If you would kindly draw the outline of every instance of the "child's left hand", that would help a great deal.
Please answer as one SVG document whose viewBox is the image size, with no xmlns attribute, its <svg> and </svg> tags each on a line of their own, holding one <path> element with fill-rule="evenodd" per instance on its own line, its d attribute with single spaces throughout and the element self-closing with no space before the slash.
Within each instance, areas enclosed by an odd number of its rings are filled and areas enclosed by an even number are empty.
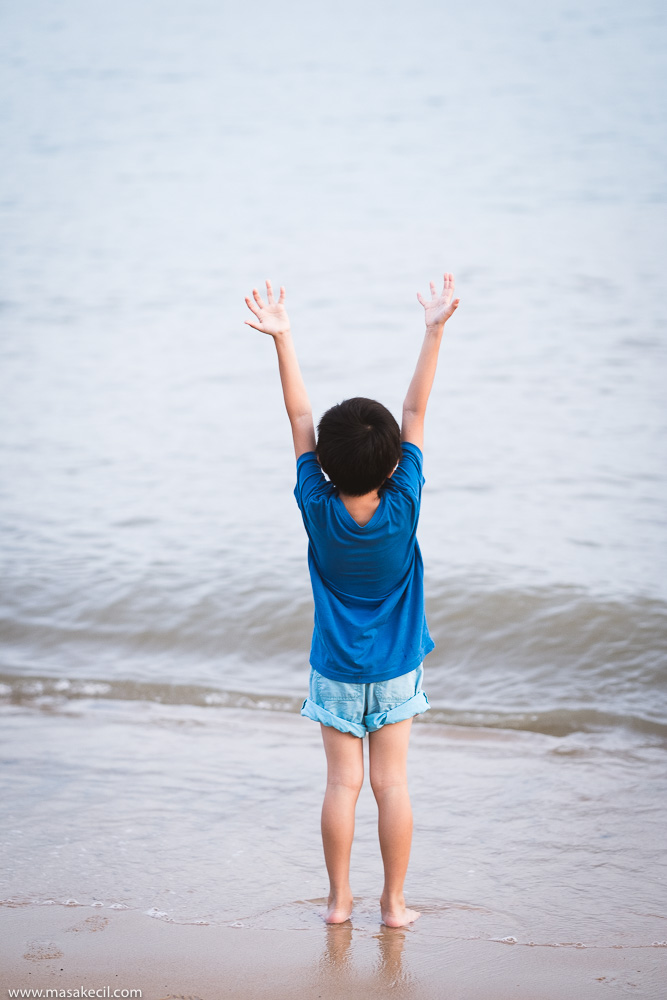
<svg viewBox="0 0 667 1000">
<path fill-rule="evenodd" d="M 253 289 L 254 303 L 248 296 L 244 301 L 259 322 L 253 322 L 246 319 L 245 324 L 274 338 L 290 332 L 290 321 L 284 304 L 285 300 L 285 288 L 281 285 L 278 303 L 275 301 L 271 282 L 266 279 L 267 303 L 263 301 L 257 289 Z"/>
</svg>

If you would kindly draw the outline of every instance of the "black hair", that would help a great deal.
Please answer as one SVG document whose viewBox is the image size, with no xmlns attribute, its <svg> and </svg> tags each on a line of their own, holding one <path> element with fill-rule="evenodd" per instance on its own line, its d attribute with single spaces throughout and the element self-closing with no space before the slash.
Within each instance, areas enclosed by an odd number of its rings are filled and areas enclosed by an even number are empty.
<svg viewBox="0 0 667 1000">
<path fill-rule="evenodd" d="M 318 426 L 317 456 L 322 468 L 331 481 L 342 493 L 353 496 L 360 496 L 380 488 L 400 460 L 402 453 L 399 426 L 390 411 L 379 402 L 362 397 L 355 397 L 344 401 L 332 407 L 323 414 Z"/>
</svg>

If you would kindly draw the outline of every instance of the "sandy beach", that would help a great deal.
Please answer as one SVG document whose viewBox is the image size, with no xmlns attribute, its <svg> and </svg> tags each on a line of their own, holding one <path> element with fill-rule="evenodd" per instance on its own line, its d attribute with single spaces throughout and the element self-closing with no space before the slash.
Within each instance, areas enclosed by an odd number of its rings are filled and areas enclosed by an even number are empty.
<svg viewBox="0 0 667 1000">
<path fill-rule="evenodd" d="M 662 999 L 667 975 L 667 950 L 660 913 L 659 816 L 652 804 L 663 754 L 650 747 L 606 753 L 601 746 L 536 734 L 417 724 L 412 751 L 416 829 L 407 900 L 423 913 L 415 925 L 395 931 L 381 926 L 377 898 L 380 884 L 375 829 L 376 815 L 369 787 L 362 790 L 353 865 L 357 895 L 351 922 L 327 929 L 321 917 L 326 881 L 317 833 L 321 772 L 318 729 L 293 713 L 137 703 L 134 723 L 122 704 L 82 700 L 5 709 L 7 803 L 24 787 L 25 814 L 10 810 L 4 829 L 6 885 L 0 903 L 1 989 L 108 990 L 140 989 L 149 998 L 370 998 L 391 995 L 425 1000 L 457 997 L 520 1000 L 629 996 Z M 210 760 L 210 777 L 192 786 L 195 763 Z M 632 812 L 613 808 L 612 786 L 620 802 L 634 803 Z M 58 789 L 56 813 L 47 789 Z M 39 784 L 33 796 L 29 775 Z"/>
<path fill-rule="evenodd" d="M 433 941 L 427 918 L 410 929 L 392 930 L 379 926 L 373 931 L 358 931 L 350 924 L 304 931 L 261 930 L 172 924 L 129 911 L 103 914 L 89 907 L 2 907 L 0 917 L 3 997 L 12 989 L 57 989 L 60 996 L 84 996 L 80 989 L 101 990 L 98 996 L 113 996 L 114 990 L 139 990 L 147 1000 L 215 1000 L 220 997 L 248 1000 L 297 998 L 370 998 L 392 996 L 430 1000 L 483 997 L 504 1000 L 554 1000 L 635 996 L 659 998 L 667 971 L 664 948 L 635 948 L 529 947 L 486 940 Z"/>
</svg>

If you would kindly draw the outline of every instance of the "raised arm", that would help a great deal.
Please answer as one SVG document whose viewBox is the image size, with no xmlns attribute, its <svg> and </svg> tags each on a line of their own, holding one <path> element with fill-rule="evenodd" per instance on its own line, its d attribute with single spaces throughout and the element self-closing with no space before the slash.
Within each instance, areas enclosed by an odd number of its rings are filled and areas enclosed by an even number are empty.
<svg viewBox="0 0 667 1000">
<path fill-rule="evenodd" d="M 311 405 L 301 373 L 292 339 L 289 319 L 285 306 L 285 289 L 281 285 L 278 303 L 275 301 L 271 282 L 266 279 L 267 303 L 263 301 L 257 289 L 252 290 L 253 299 L 246 297 L 245 302 L 257 321 L 245 320 L 247 325 L 272 337 L 276 348 L 285 405 L 291 426 L 296 457 L 306 452 L 315 451 L 316 441 Z"/>
<path fill-rule="evenodd" d="M 438 296 L 434 282 L 430 282 L 431 300 L 426 302 L 418 292 L 417 297 L 425 311 L 426 330 L 422 347 L 413 376 L 406 395 L 403 406 L 401 436 L 403 441 L 410 442 L 423 449 L 423 433 L 425 413 L 437 366 L 440 347 L 445 324 L 458 307 L 460 299 L 452 300 L 454 289 L 454 276 L 450 273 L 445 273 L 443 291 Z"/>
</svg>

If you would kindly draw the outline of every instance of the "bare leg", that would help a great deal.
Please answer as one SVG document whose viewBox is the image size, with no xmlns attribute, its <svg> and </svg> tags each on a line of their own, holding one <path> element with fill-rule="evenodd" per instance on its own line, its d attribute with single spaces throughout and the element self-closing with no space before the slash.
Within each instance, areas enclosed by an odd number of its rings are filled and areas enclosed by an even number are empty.
<svg viewBox="0 0 667 1000">
<path fill-rule="evenodd" d="M 421 915 L 417 911 L 406 908 L 403 893 L 411 846 L 413 822 L 407 782 L 407 754 L 412 718 L 398 723 L 386 725 L 375 732 L 369 733 L 370 780 L 378 807 L 378 830 L 385 875 L 385 883 L 380 902 L 383 924 L 392 927 L 403 926 L 417 919 Z"/>
<path fill-rule="evenodd" d="M 322 735 L 327 761 L 327 786 L 323 805 L 321 826 L 325 860 L 330 882 L 330 890 L 325 918 L 327 923 L 341 923 L 349 919 L 352 911 L 353 899 L 349 881 L 350 856 L 354 832 L 356 804 L 363 781 L 363 740 L 349 733 L 343 733 L 332 727 L 321 725 Z"/>
</svg>

